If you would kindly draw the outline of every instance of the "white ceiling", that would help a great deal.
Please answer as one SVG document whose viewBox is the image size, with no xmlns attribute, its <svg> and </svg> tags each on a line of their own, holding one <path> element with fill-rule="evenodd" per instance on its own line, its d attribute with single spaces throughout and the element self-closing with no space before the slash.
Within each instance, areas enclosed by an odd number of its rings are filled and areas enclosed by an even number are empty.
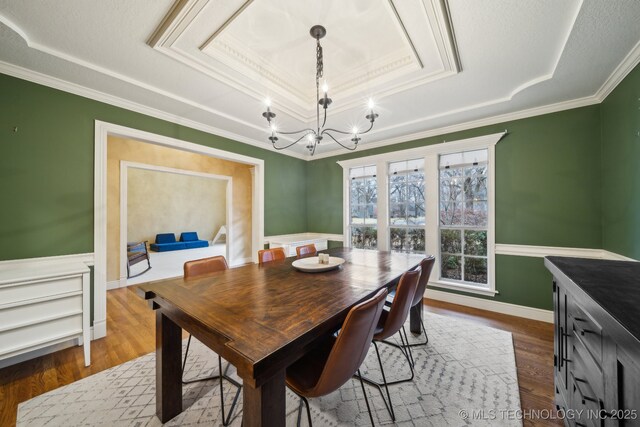
<svg viewBox="0 0 640 427">
<path fill-rule="evenodd" d="M 0 71 L 269 149 L 268 128 L 262 115 L 264 98 L 271 97 L 280 130 L 304 128 L 315 120 L 315 41 L 309 34 L 309 27 L 320 23 L 328 29 L 323 42 L 326 79 L 334 102 L 329 109 L 328 126 L 345 129 L 365 127 L 366 99 L 373 97 L 380 115 L 372 132 L 364 136 L 359 150 L 466 128 L 599 102 L 640 61 L 640 2 L 633 0 L 602 1 L 598 0 L 481 0 L 376 0 L 315 0 L 111 0 L 20 1 L 0 0 Z M 343 152 L 336 144 L 323 141 L 315 158 Z M 304 144 L 282 152 L 307 159 Z"/>
</svg>

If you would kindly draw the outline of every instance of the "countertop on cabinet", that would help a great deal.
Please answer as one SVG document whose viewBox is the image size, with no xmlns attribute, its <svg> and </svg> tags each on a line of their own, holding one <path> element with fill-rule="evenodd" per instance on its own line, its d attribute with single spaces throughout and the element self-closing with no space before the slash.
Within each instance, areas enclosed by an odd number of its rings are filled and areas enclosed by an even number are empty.
<svg viewBox="0 0 640 427">
<path fill-rule="evenodd" d="M 554 275 L 562 274 L 584 291 L 607 312 L 631 333 L 640 342 L 640 262 L 562 257 L 545 257 L 545 264 Z"/>
</svg>

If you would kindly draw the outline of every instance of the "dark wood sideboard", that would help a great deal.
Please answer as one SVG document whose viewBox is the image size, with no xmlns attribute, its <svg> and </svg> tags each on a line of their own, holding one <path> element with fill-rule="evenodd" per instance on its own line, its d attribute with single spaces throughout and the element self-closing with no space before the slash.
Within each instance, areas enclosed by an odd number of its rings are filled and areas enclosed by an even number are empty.
<svg viewBox="0 0 640 427">
<path fill-rule="evenodd" d="M 557 411 L 566 414 L 565 424 L 571 426 L 640 426 L 640 263 L 632 262 L 561 257 L 545 257 L 545 265 L 553 275 L 554 321 L 554 351 L 555 401 Z"/>
</svg>

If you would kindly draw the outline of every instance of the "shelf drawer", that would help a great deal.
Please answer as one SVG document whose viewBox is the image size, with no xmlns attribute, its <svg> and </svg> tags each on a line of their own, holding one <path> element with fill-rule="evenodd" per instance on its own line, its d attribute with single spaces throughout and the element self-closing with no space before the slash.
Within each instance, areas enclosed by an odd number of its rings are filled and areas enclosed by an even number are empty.
<svg viewBox="0 0 640 427">
<path fill-rule="evenodd" d="M 0 309 L 0 333 L 9 329 L 18 328 L 28 324 L 40 323 L 60 316 L 72 312 L 81 312 L 83 308 L 83 304 L 82 294 L 78 294 L 44 301 L 40 299 L 34 303 L 28 303 L 7 308 Z"/>
<path fill-rule="evenodd" d="M 578 336 L 586 348 L 593 357 L 597 364 L 601 366 L 602 362 L 602 349 L 603 345 L 602 334 L 602 327 L 584 310 L 578 305 L 574 303 L 571 308 L 572 326 L 574 335 Z"/>
<path fill-rule="evenodd" d="M 27 301 L 36 298 L 40 299 L 51 296 L 73 292 L 82 292 L 82 276 L 76 276 L 74 277 L 68 277 L 45 279 L 36 281 L 13 284 L 7 284 L 0 286 L 0 305 L 6 305 L 22 301 Z"/>
<path fill-rule="evenodd" d="M 52 342 L 58 339 L 72 337 L 75 335 L 80 336 L 82 333 L 82 314 L 80 313 L 42 323 L 33 324 L 23 327 L 0 332 L 0 359 L 13 356 L 33 348 L 38 348 L 44 344 Z"/>
</svg>

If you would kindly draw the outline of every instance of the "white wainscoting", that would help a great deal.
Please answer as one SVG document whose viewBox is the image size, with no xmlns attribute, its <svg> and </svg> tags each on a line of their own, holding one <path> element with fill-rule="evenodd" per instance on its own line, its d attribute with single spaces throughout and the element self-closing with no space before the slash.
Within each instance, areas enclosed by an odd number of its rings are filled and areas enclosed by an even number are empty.
<svg viewBox="0 0 640 427">
<path fill-rule="evenodd" d="M 88 265 L 93 263 L 93 257 L 90 253 L 75 255 L 4 261 L 0 262 L 0 354 L 1 366 L 5 366 L 45 354 L 76 343 L 84 346 L 85 366 L 90 365 L 90 342 L 91 338 L 90 321 L 90 271 Z"/>
</svg>

